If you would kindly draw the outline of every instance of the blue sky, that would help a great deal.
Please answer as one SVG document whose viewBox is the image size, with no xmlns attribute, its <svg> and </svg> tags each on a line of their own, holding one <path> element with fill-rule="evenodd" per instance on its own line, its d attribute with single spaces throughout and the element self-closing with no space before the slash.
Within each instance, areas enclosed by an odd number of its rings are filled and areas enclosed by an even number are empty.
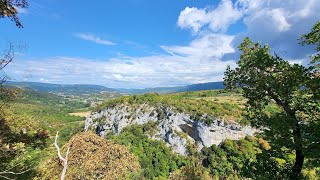
<svg viewBox="0 0 320 180">
<path fill-rule="evenodd" d="M 27 48 L 22 50 L 16 57 L 14 61 L 5 71 L 13 80 L 71 84 L 77 83 L 84 84 L 98 84 L 116 88 L 138 88 L 168 86 L 174 86 L 222 80 L 225 67 L 229 64 L 234 67 L 239 55 L 237 48 L 239 44 L 245 36 L 250 36 L 253 40 L 269 43 L 273 50 L 293 63 L 307 64 L 309 55 L 313 52 L 313 47 L 300 47 L 297 40 L 301 34 L 308 32 L 314 23 L 320 19 L 320 4 L 313 0 L 290 0 L 286 1 L 276 0 L 223 0 L 219 1 L 199 0 L 134 0 L 80 1 L 70 0 L 66 1 L 58 0 L 29 0 L 29 9 L 19 9 L 20 18 L 25 28 L 18 29 L 13 22 L 8 19 L 0 19 L 0 49 L 5 51 L 8 41 L 25 44 Z"/>
</svg>

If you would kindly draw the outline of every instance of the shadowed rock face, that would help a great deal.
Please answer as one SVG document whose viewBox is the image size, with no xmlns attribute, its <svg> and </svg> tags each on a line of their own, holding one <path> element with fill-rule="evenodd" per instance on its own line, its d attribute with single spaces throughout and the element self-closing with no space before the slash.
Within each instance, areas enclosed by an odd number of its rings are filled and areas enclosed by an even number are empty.
<svg viewBox="0 0 320 180">
<path fill-rule="evenodd" d="M 151 106 L 147 104 L 137 104 L 133 105 L 127 104 L 121 104 L 116 106 L 105 109 L 98 112 L 94 112 L 85 120 L 85 131 L 90 130 L 94 131 L 99 135 L 103 137 L 108 133 L 119 134 L 124 127 L 134 124 L 144 124 L 150 122 L 158 122 L 157 131 L 151 138 L 159 140 L 164 140 L 168 146 L 171 146 L 175 152 L 185 155 L 189 153 L 186 147 L 189 143 L 196 143 L 198 146 L 198 150 L 201 150 L 204 146 L 208 147 L 214 144 L 219 145 L 224 139 L 232 139 L 236 140 L 244 137 L 247 135 L 252 135 L 257 131 L 249 126 L 243 127 L 236 123 L 229 122 L 213 117 L 205 117 L 210 119 L 212 123 L 208 125 L 202 122 L 193 120 L 191 115 L 184 113 L 177 112 L 172 108 L 160 106 Z"/>
<path fill-rule="evenodd" d="M 194 124 L 189 125 L 191 124 L 183 124 L 179 125 L 179 126 L 183 132 L 187 134 L 189 136 L 194 140 L 197 142 L 201 141 L 201 137 L 200 139 L 199 134 L 197 130 L 197 127 L 193 125 L 196 125 L 196 123 L 192 123 Z"/>
</svg>

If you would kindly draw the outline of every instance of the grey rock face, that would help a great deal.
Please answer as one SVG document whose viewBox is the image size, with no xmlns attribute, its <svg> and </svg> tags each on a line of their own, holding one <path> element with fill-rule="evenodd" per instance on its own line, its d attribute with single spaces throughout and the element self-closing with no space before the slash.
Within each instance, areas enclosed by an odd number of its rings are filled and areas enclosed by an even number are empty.
<svg viewBox="0 0 320 180">
<path fill-rule="evenodd" d="M 151 138 L 165 141 L 168 146 L 172 147 L 173 150 L 178 153 L 184 155 L 188 154 L 188 146 L 195 144 L 200 151 L 204 146 L 208 147 L 214 144 L 219 145 L 223 140 L 228 139 L 237 140 L 246 136 L 247 135 L 252 135 L 257 131 L 249 126 L 243 127 L 236 123 L 228 122 L 218 118 L 203 116 L 207 119 L 211 119 L 212 124 L 208 125 L 202 122 L 194 120 L 191 115 L 184 113 L 179 113 L 171 108 L 158 106 L 157 107 L 146 104 L 137 105 L 122 104 L 114 107 L 110 107 L 99 112 L 94 112 L 85 120 L 85 131 L 89 130 L 94 130 L 99 135 L 103 137 L 108 133 L 119 134 L 124 127 L 134 124 L 144 124 L 150 122 L 158 122 L 157 131 Z"/>
</svg>

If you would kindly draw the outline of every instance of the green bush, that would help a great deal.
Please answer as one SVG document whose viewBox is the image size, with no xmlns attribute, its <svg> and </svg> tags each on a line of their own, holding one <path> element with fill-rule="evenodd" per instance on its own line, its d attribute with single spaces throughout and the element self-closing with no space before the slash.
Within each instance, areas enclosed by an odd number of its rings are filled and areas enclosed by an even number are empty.
<svg viewBox="0 0 320 180">
<path fill-rule="evenodd" d="M 151 140 L 147 135 L 154 129 L 155 123 L 150 123 L 142 125 L 134 125 L 124 128 L 122 132 L 118 136 L 110 135 L 108 138 L 119 144 L 127 146 L 132 153 L 136 155 L 139 159 L 140 164 L 142 169 L 142 176 L 147 179 L 163 178 L 167 178 L 170 173 L 185 165 L 187 165 L 189 161 L 184 157 L 174 154 L 170 148 L 166 146 L 164 142 L 155 140 Z"/>
</svg>

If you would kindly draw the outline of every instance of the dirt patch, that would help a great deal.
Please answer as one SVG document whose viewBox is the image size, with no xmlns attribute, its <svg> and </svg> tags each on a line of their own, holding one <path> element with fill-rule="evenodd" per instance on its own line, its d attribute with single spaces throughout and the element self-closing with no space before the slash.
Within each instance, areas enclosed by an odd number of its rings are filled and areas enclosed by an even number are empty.
<svg viewBox="0 0 320 180">
<path fill-rule="evenodd" d="M 69 113 L 69 115 L 78 116 L 82 117 L 86 117 L 90 115 L 91 113 L 91 111 L 86 111 L 88 112 L 81 112 Z"/>
</svg>

